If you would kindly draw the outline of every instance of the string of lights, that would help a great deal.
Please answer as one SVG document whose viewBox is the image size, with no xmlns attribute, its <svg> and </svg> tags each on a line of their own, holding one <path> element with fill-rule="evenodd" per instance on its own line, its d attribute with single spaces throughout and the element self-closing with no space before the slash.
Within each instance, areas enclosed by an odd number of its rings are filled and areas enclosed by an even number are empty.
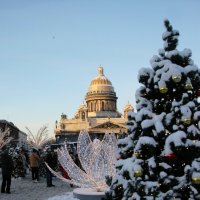
<svg viewBox="0 0 200 200">
<path fill-rule="evenodd" d="M 79 187 L 86 188 L 91 188 L 97 191 L 104 191 L 107 187 L 105 176 L 116 176 L 115 166 L 116 158 L 115 152 L 116 154 L 117 141 L 114 133 L 107 133 L 106 132 L 101 142 L 99 139 L 94 139 L 92 142 L 87 131 L 84 130 L 80 132 L 78 139 L 77 150 L 78 157 L 81 163 L 82 169 L 76 165 L 69 153 L 66 144 L 57 151 L 58 155 L 58 159 L 60 163 L 63 168 L 68 174 L 71 180 L 65 178 L 61 175 L 53 170 L 47 165 L 50 171 L 60 179 L 68 183 L 70 183 Z"/>
</svg>

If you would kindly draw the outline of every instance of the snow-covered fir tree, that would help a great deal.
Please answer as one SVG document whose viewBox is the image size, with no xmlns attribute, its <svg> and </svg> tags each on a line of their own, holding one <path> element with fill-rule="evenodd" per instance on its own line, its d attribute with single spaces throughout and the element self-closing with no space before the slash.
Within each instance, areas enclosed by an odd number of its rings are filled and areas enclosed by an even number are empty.
<svg viewBox="0 0 200 200">
<path fill-rule="evenodd" d="M 138 80 L 141 84 L 140 88 L 136 91 L 136 99 L 137 103 L 136 107 L 137 113 L 129 113 L 129 120 L 128 125 L 129 129 L 127 137 L 119 141 L 119 154 L 121 156 L 116 165 L 117 171 L 117 177 L 113 178 L 109 189 L 106 193 L 106 199 L 125 200 L 169 200 L 173 199 L 184 200 L 200 199 L 200 71 L 191 58 L 192 53 L 190 49 L 185 49 L 181 51 L 177 50 L 179 32 L 174 29 L 168 20 L 164 20 L 164 24 L 166 29 L 162 36 L 164 43 L 164 48 L 159 50 L 159 55 L 153 57 L 150 62 L 152 68 L 143 68 L 139 71 Z"/>
<path fill-rule="evenodd" d="M 132 171 L 132 163 L 134 162 L 133 151 L 133 145 L 136 144 L 136 134 L 133 134 L 133 132 L 136 132 L 137 125 L 135 121 L 135 115 L 132 111 L 132 115 L 128 116 L 129 121 L 126 126 L 129 126 L 128 131 L 125 137 L 118 139 L 118 144 L 117 142 L 118 147 L 117 152 L 117 158 L 116 167 L 117 177 L 106 177 L 107 183 L 110 187 L 110 189 L 106 194 L 106 199 L 110 199 L 121 200 L 126 193 L 127 193 L 128 189 L 128 185 L 132 180 L 134 178 L 132 174 L 129 173 L 129 171 Z"/>
</svg>

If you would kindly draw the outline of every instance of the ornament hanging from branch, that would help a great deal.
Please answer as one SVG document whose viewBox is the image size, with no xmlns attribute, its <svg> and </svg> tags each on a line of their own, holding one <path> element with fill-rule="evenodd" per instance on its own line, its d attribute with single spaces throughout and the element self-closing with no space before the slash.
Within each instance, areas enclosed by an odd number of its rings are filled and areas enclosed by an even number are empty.
<svg viewBox="0 0 200 200">
<path fill-rule="evenodd" d="M 192 177 L 192 183 L 195 184 L 200 185 L 200 177 Z"/>
<path fill-rule="evenodd" d="M 186 125 L 190 125 L 191 123 L 191 119 L 189 118 L 184 118 L 183 120 L 183 124 Z"/>
<path fill-rule="evenodd" d="M 199 96 L 200 96 L 200 90 L 199 88 L 196 92 L 196 95 Z"/>
<path fill-rule="evenodd" d="M 179 83 L 181 80 L 181 76 L 179 75 L 174 75 L 173 74 L 172 79 L 175 83 Z"/>
<path fill-rule="evenodd" d="M 164 94 L 168 92 L 168 88 L 165 86 L 163 86 L 159 88 L 160 93 Z"/>
<path fill-rule="evenodd" d="M 165 155 L 166 158 L 170 160 L 175 160 L 176 158 L 175 154 L 173 153 L 169 153 Z"/>
<path fill-rule="evenodd" d="M 192 84 L 190 83 L 186 83 L 185 85 L 185 89 L 188 90 L 192 90 L 193 88 Z"/>
<path fill-rule="evenodd" d="M 143 171 L 141 170 L 138 170 L 134 171 L 134 176 L 137 177 L 141 177 L 143 175 Z"/>
</svg>

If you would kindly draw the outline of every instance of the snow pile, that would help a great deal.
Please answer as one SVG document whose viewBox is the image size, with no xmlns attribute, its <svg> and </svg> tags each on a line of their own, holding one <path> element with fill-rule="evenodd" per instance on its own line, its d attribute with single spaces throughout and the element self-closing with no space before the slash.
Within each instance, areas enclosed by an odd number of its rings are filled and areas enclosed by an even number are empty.
<svg viewBox="0 0 200 200">
<path fill-rule="evenodd" d="M 65 199 L 70 200 L 78 200 L 78 199 L 73 197 L 73 192 L 68 192 L 64 195 L 58 196 L 58 195 L 47 199 L 50 200 L 67 200 Z"/>
</svg>

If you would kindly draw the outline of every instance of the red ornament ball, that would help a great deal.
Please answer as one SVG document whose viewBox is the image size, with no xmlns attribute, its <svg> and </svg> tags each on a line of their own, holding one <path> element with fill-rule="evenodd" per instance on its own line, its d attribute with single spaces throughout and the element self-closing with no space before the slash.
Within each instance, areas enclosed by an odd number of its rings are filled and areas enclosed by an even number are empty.
<svg viewBox="0 0 200 200">
<path fill-rule="evenodd" d="M 200 90 L 199 88 L 196 92 L 196 95 L 199 96 L 200 96 Z"/>
<path fill-rule="evenodd" d="M 172 160 L 176 159 L 176 158 L 175 154 L 171 153 L 169 153 L 165 155 L 165 157 Z"/>
</svg>

